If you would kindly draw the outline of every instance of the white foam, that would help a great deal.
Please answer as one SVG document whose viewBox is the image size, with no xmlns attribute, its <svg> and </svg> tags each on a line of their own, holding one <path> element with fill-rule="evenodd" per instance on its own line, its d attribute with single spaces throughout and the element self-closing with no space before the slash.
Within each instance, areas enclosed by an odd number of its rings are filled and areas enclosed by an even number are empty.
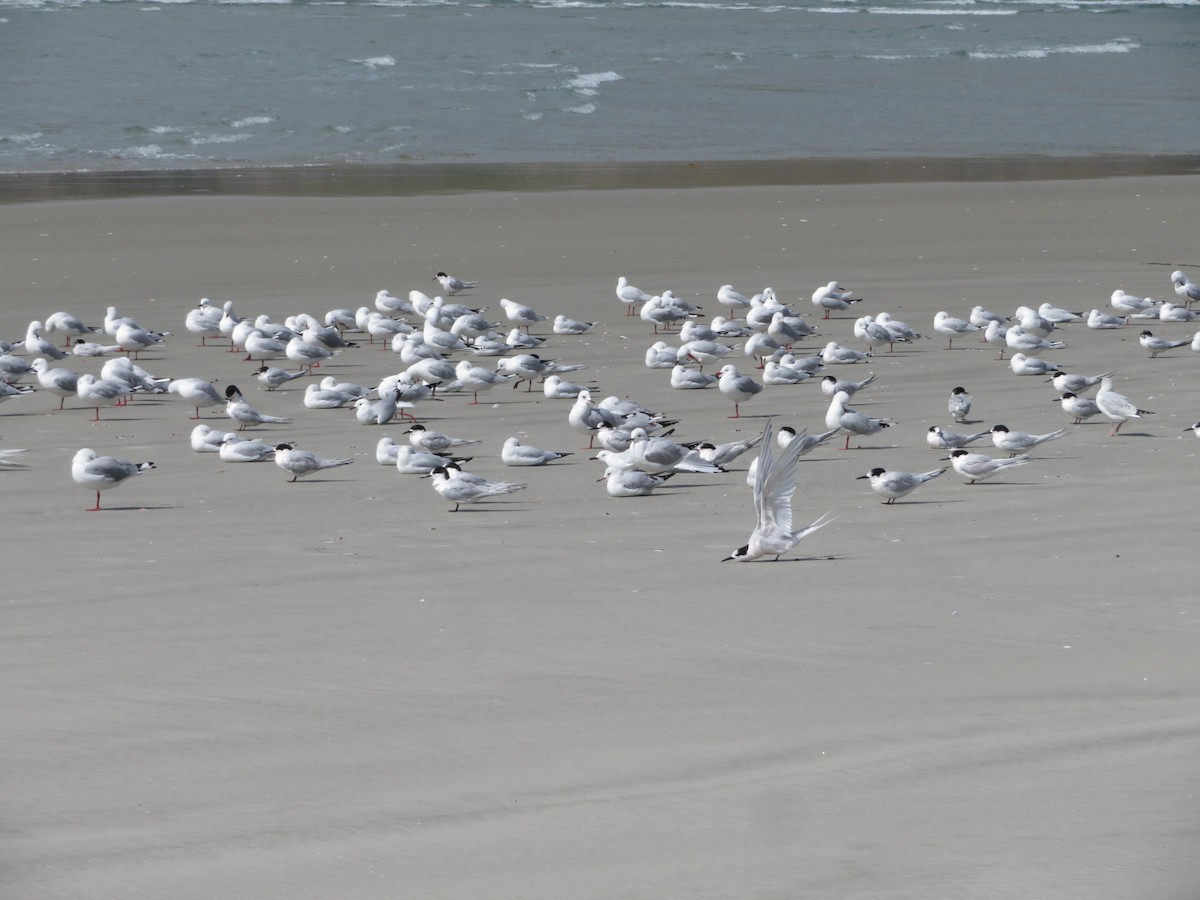
<svg viewBox="0 0 1200 900">
<path fill-rule="evenodd" d="M 619 74 L 611 71 L 596 73 L 580 74 L 566 82 L 566 86 L 582 93 L 587 92 L 595 93 L 595 89 L 605 83 L 623 80 Z"/>
<path fill-rule="evenodd" d="M 595 112 L 596 108 L 595 104 L 591 103 L 587 103 L 576 107 L 570 107 L 565 109 L 566 112 L 574 113 L 584 115 L 590 114 Z"/>
<path fill-rule="evenodd" d="M 195 136 L 188 138 L 188 143 L 194 146 L 201 146 L 205 145 L 233 143 L 252 139 L 253 135 L 242 133 L 235 134 Z"/>
<path fill-rule="evenodd" d="M 396 65 L 396 59 L 388 54 L 383 56 L 355 59 L 349 61 L 361 65 L 368 68 L 391 67 Z"/>
<path fill-rule="evenodd" d="M 1085 45 L 1061 45 L 1053 47 L 1006 51 L 978 51 L 968 52 L 967 56 L 972 59 L 983 60 L 1026 58 L 1039 59 L 1058 54 L 1089 54 L 1128 53 L 1138 49 L 1140 45 L 1134 42 L 1123 39 L 1103 44 Z"/>
<path fill-rule="evenodd" d="M 273 117 L 263 116 L 250 116 L 229 123 L 231 127 L 238 128 L 243 128 L 255 125 L 269 124 L 275 121 Z"/>
</svg>

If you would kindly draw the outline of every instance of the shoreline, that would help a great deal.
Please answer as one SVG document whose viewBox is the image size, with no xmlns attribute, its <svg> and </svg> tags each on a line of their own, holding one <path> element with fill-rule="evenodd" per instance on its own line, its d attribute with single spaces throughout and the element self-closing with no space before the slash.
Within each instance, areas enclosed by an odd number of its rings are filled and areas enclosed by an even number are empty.
<svg viewBox="0 0 1200 900">
<path fill-rule="evenodd" d="M 1025 156 L 872 158 L 702 161 L 597 164 L 593 163 L 447 164 L 380 166 L 299 166 L 107 171 L 0 172 L 0 204 L 176 196 L 347 197 L 448 195 L 485 192 L 641 189 L 942 182 L 1046 181 L 1200 174 L 1200 154 L 1072 157 Z"/>
</svg>

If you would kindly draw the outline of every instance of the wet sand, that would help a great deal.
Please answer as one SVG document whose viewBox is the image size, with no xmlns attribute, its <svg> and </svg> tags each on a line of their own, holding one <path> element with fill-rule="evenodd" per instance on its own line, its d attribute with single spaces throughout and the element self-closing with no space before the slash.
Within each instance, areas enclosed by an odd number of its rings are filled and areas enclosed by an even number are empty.
<svg viewBox="0 0 1200 900">
<path fill-rule="evenodd" d="M 1071 426 L 1042 378 L 1014 376 L 989 345 L 932 337 L 833 374 L 878 377 L 854 405 L 898 423 L 850 452 L 824 447 L 801 460 L 796 518 L 838 517 L 780 563 L 722 563 L 754 524 L 743 456 L 726 476 L 679 476 L 651 499 L 609 499 L 563 401 L 501 387 L 473 407 L 460 395 L 415 410 L 427 427 L 481 440 L 470 469 L 529 488 L 454 514 L 427 482 L 375 464 L 375 441 L 407 426 L 359 426 L 350 411 L 304 410 L 301 380 L 267 394 L 238 355 L 196 346 L 182 319 L 201 297 L 233 301 L 243 317 L 370 305 L 377 290 L 433 292 L 438 269 L 483 281 L 462 298 L 498 317 L 501 296 L 598 324 L 586 336 L 550 338 L 542 355 L 587 366 L 571 377 L 671 414 L 679 440 L 746 438 L 768 421 L 822 431 L 826 403 L 815 384 L 768 388 L 731 421 L 732 405 L 715 391 L 679 392 L 641 362 L 655 335 L 612 296 L 617 276 L 698 302 L 713 316 L 721 283 L 751 294 L 769 285 L 816 321 L 807 296 L 833 278 L 868 299 L 827 322 L 802 352 L 851 338 L 854 315 L 887 311 L 930 335 L 934 312 L 1052 303 L 1072 309 L 1104 308 L 1113 289 L 1169 298 L 1172 267 L 1200 276 L 1193 219 L 1198 176 L 1045 181 L 810 185 L 360 197 L 164 197 L 1 205 L 0 338 L 19 340 L 29 320 L 66 308 L 97 324 L 108 306 L 173 336 L 139 363 L 156 375 L 237 382 L 258 409 L 294 419 L 251 434 L 356 462 L 292 485 L 272 463 L 232 465 L 188 448 L 191 408 L 174 396 L 142 397 L 90 424 L 92 409 L 42 392 L 0 404 L 0 448 L 24 447 L 27 470 L 1 471 L 6 529 L 4 875 L 6 897 L 998 897 L 1183 898 L 1195 891 L 1195 737 L 1200 718 L 1193 555 L 1195 438 L 1183 429 L 1200 418 L 1200 356 L 1185 347 L 1149 360 L 1133 326 L 1119 331 L 1063 330 L 1068 349 L 1047 356 L 1082 374 L 1116 370 L 1118 390 L 1156 413 L 1110 437 L 1107 421 Z M 969 487 L 952 471 L 889 508 L 855 478 L 874 466 L 920 471 L 946 464 L 923 441 L 956 384 L 974 395 L 973 422 L 1041 433 L 1071 427 L 1010 475 Z M 105 495 L 102 513 L 69 477 L 70 457 L 83 446 L 159 467 Z M 315 372 L 370 385 L 404 367 L 389 351 L 362 345 Z M 504 468 L 498 448 L 507 436 L 574 454 L 545 469 Z M 1197 326 L 1150 324 L 1156 334 L 1189 339 Z M 68 359 L 75 371 L 98 372 L 102 361 Z M 221 410 L 203 410 L 205 423 L 226 428 Z"/>
</svg>

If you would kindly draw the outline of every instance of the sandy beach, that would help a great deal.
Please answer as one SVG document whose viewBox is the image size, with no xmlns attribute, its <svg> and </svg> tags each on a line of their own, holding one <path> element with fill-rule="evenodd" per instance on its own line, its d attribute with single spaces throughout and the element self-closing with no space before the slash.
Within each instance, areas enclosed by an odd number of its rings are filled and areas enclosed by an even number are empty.
<svg viewBox="0 0 1200 900">
<path fill-rule="evenodd" d="M 67 309 L 98 325 L 108 306 L 172 337 L 138 362 L 155 375 L 239 384 L 255 408 L 294 420 L 247 433 L 355 462 L 291 485 L 273 463 L 229 464 L 189 449 L 191 407 L 167 394 L 100 411 L 41 392 L 0 404 L 0 448 L 26 448 L 27 469 L 0 471 L 5 513 L 3 866 L 6 898 L 765 898 L 1183 898 L 1195 896 L 1200 681 L 1193 557 L 1200 356 L 1185 346 L 1152 360 L 1138 344 L 1139 323 L 1112 332 L 1067 325 L 1053 359 L 1077 374 L 1116 371 L 1117 389 L 1153 413 L 1111 436 L 1107 420 L 1071 425 L 1042 377 L 1015 377 L 990 345 L 933 334 L 933 314 L 1051 303 L 1074 310 L 1105 309 L 1114 289 L 1170 300 L 1173 267 L 1200 278 L 1194 211 L 1200 175 L 1050 181 L 928 182 L 341 197 L 194 196 L 0 204 L 6 259 L 0 271 L 0 339 L 20 340 L 30 320 Z M 834 340 L 852 347 L 855 316 L 886 311 L 932 337 L 832 373 L 876 378 L 853 405 L 898 424 L 845 452 L 836 441 L 801 460 L 796 519 L 837 518 L 780 562 L 722 563 L 754 525 L 745 455 L 724 475 L 679 475 L 651 498 L 610 499 L 564 401 L 506 388 L 419 404 L 415 415 L 430 428 L 479 440 L 470 469 L 528 489 L 454 513 L 428 482 L 375 463 L 380 435 L 402 439 L 406 425 L 359 426 L 350 410 L 305 410 L 302 379 L 266 393 L 240 356 L 196 344 L 182 320 L 203 296 L 253 318 L 370 305 L 378 290 L 436 292 L 439 269 L 482 282 L 460 299 L 500 317 L 500 297 L 598 324 L 582 336 L 550 336 L 541 355 L 586 367 L 567 376 L 671 415 L 678 440 L 735 441 L 775 423 L 821 432 L 827 403 L 815 383 L 765 389 L 732 420 L 733 405 L 717 391 L 676 391 L 642 360 L 656 336 L 613 297 L 618 275 L 656 294 L 668 288 L 715 316 L 722 283 L 751 295 L 768 286 L 822 327 L 803 354 Z M 856 478 L 874 466 L 918 472 L 948 464 L 924 442 L 957 384 L 971 391 L 974 429 L 1071 430 L 1012 473 L 969 487 L 953 470 L 889 507 Z M 101 513 L 69 474 L 78 448 L 158 465 L 106 495 Z M 313 373 L 370 385 L 405 368 L 395 353 L 363 343 Z M 573 454 L 546 468 L 510 469 L 499 461 L 500 443 L 518 433 L 526 443 Z M 807 298 L 834 278 L 866 300 L 824 322 Z M 1200 325 L 1150 323 L 1156 335 L 1189 339 Z M 104 360 L 70 358 L 59 365 L 96 374 Z M 213 428 L 233 428 L 219 408 L 201 411 Z"/>
</svg>

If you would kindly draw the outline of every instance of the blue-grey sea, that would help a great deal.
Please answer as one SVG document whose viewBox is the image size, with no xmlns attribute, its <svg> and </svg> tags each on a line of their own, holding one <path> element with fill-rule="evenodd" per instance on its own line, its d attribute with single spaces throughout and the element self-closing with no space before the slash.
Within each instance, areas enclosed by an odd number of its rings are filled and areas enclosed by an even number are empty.
<svg viewBox="0 0 1200 900">
<path fill-rule="evenodd" d="M 1200 147 L 1200 0 L 544 0 L 0 0 L 0 172 L 56 172 L 332 165 L 575 163 L 861 158 L 1195 154 Z"/>
</svg>

